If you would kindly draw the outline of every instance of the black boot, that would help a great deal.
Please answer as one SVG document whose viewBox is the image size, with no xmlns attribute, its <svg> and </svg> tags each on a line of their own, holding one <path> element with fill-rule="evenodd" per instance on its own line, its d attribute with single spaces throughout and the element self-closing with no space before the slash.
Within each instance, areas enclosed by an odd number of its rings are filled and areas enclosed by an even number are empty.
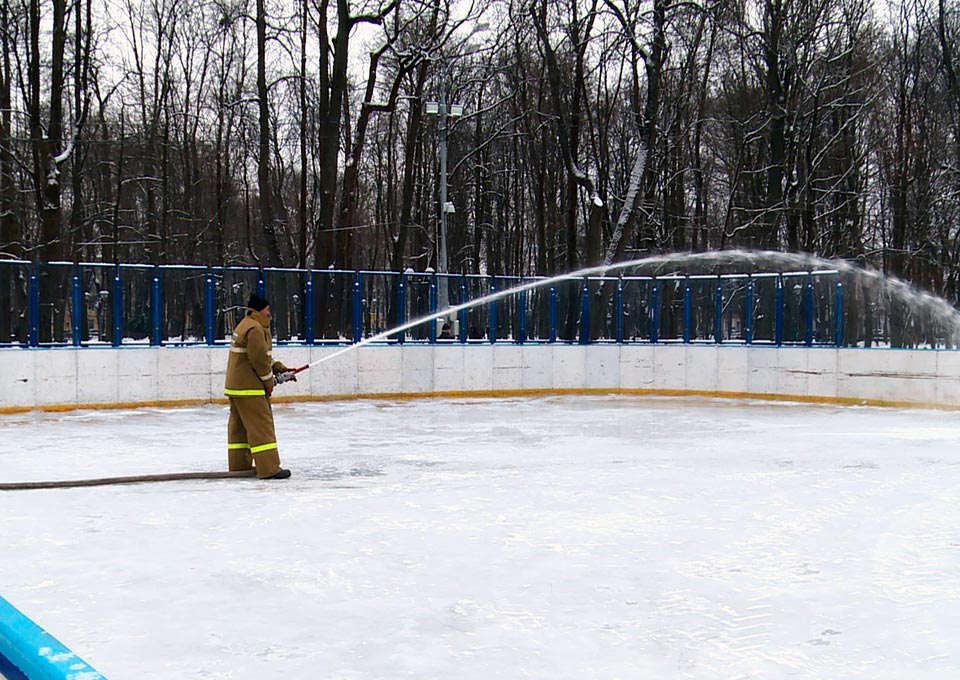
<svg viewBox="0 0 960 680">
<path fill-rule="evenodd" d="M 291 475 L 291 471 L 287 469 L 282 469 L 273 475 L 263 478 L 266 479 L 288 479 Z"/>
</svg>

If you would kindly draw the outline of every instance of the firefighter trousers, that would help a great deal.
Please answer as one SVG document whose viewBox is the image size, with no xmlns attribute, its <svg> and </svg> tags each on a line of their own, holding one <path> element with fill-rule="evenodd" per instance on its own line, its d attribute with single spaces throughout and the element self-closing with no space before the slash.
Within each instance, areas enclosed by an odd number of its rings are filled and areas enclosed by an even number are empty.
<svg viewBox="0 0 960 680">
<path fill-rule="evenodd" d="M 280 461 L 276 438 L 272 409 L 268 398 L 265 396 L 229 397 L 230 411 L 228 426 L 228 466 L 230 471 L 250 470 L 255 467 L 258 478 L 270 477 L 280 471 Z"/>
</svg>

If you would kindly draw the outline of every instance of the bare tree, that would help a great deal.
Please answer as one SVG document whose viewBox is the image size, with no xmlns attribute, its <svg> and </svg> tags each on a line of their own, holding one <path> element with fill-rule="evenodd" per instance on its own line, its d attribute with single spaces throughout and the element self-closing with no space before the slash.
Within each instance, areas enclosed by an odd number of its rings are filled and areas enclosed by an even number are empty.
<svg viewBox="0 0 960 680">
<path fill-rule="evenodd" d="M 3 247 L 0 257 L 18 258 L 23 256 L 23 239 L 20 222 L 15 211 L 17 188 L 15 181 L 16 168 L 14 154 L 12 121 L 13 115 L 12 83 L 15 74 L 11 67 L 11 56 L 14 52 L 18 28 L 9 0 L 0 0 L 0 49 L 3 53 L 0 57 L 0 243 Z M 3 334 L 4 339 L 10 336 L 8 332 Z"/>
<path fill-rule="evenodd" d="M 621 8 L 608 0 L 607 5 L 617 18 L 629 46 L 631 74 L 631 99 L 638 126 L 640 145 L 630 176 L 624 201 L 609 241 L 603 261 L 608 264 L 623 258 L 636 226 L 644 196 L 648 186 L 651 163 L 651 150 L 655 147 L 657 140 L 662 75 L 666 46 L 666 22 L 667 0 L 654 0 L 650 37 L 644 44 L 634 30 L 641 24 L 636 14 L 631 15 L 628 4 Z M 640 63 L 641 59 L 646 80 L 646 95 L 641 101 L 640 78 Z"/>
</svg>

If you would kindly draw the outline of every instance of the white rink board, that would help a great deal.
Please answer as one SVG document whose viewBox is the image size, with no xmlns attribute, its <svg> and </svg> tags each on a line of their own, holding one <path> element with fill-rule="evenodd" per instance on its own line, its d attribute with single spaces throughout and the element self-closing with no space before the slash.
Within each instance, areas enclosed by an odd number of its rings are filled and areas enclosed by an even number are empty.
<svg viewBox="0 0 960 680">
<path fill-rule="evenodd" d="M 298 399 L 367 396 L 401 396 L 466 394 L 516 394 L 535 392 L 649 392 L 789 399 L 845 403 L 870 402 L 949 407 L 960 407 L 960 352 L 943 350 L 850 349 L 693 344 L 621 345 L 536 345 L 444 343 L 435 345 L 367 346 L 343 353 L 301 375 L 298 383 L 277 388 L 276 397 Z M 125 406 L 200 403 L 221 400 L 227 347 L 192 347 L 161 348 L 0 350 L 0 410 L 117 405 Z M 275 347 L 274 356 L 291 366 L 315 362 L 344 348 Z"/>
</svg>

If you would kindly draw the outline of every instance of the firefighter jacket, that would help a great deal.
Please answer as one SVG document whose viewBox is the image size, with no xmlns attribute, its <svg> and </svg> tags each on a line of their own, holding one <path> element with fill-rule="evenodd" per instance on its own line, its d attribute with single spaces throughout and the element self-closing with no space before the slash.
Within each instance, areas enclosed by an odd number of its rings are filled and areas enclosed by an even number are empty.
<svg viewBox="0 0 960 680">
<path fill-rule="evenodd" d="M 265 396 L 268 388 L 272 389 L 274 385 L 274 373 L 289 370 L 283 363 L 272 359 L 272 339 L 269 327 L 271 321 L 263 314 L 248 307 L 244 317 L 237 326 L 234 331 L 227 367 L 224 394 L 229 397 Z"/>
</svg>

